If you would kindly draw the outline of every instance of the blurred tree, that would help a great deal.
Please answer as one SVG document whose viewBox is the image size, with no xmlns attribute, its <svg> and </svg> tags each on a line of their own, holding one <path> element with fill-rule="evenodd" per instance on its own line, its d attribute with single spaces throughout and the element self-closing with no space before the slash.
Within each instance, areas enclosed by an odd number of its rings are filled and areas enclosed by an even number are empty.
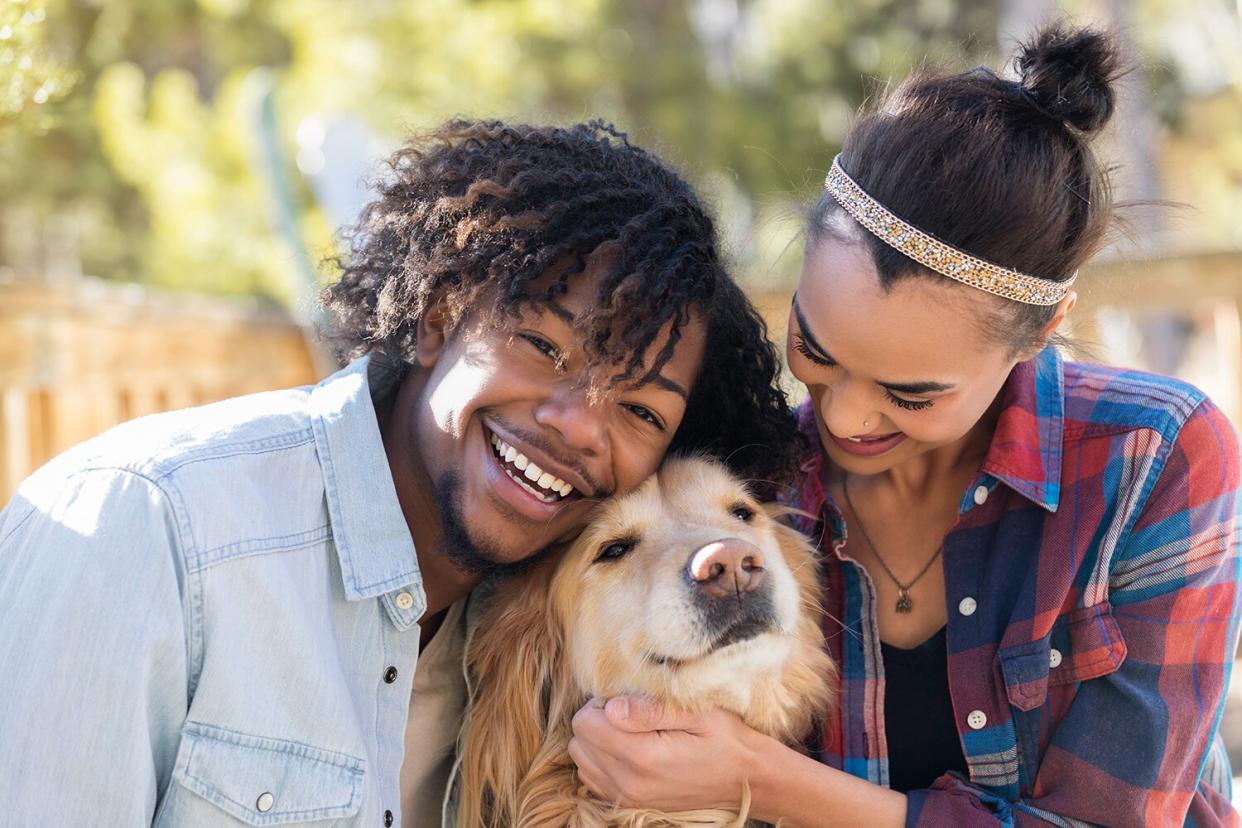
<svg viewBox="0 0 1242 828">
<path fill-rule="evenodd" d="M 321 134 L 325 118 L 363 122 L 389 142 L 455 114 L 553 120 L 609 118 L 683 167 L 713 198 L 739 260 L 750 272 L 767 273 L 792 230 L 756 235 L 752 228 L 793 228 L 790 207 L 813 194 L 850 120 L 865 97 L 924 61 L 957 66 L 995 60 L 998 33 L 1008 0 L 735 0 L 359 0 L 5 0 L 0 12 L 0 262 L 46 272 L 72 258 L 90 273 L 196 289 L 291 295 L 289 240 L 277 233 L 255 138 L 260 90 L 254 69 L 270 67 L 281 136 L 290 159 L 297 157 L 296 135 Z M 301 234 L 316 255 L 330 249 L 331 226 L 303 185 L 292 192 L 301 212 Z M 1163 58 L 1153 74 L 1173 113 L 1182 111 L 1185 71 Z M 1144 0 L 1135 25 L 1144 32 L 1166 24 L 1183 4 L 1167 0 Z"/>
</svg>

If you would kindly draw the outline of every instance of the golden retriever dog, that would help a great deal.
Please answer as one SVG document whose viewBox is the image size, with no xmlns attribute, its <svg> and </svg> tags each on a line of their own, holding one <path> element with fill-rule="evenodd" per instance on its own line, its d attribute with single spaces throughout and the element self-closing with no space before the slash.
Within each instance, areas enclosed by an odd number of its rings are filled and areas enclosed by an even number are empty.
<svg viewBox="0 0 1242 828">
<path fill-rule="evenodd" d="M 587 700 L 634 693 L 692 712 L 720 708 L 736 712 L 750 727 L 795 745 L 829 709 L 835 668 L 824 650 L 816 553 L 803 536 L 779 521 L 788 509 L 759 503 L 722 465 L 698 458 L 671 459 L 633 493 L 610 501 L 565 553 L 498 585 L 467 648 L 472 697 L 461 741 L 461 781 L 458 826 L 541 828 L 624 826 L 742 825 L 748 792 L 738 791 L 742 812 L 663 813 L 617 807 L 593 798 L 580 782 L 568 753 L 572 716 Z"/>
</svg>

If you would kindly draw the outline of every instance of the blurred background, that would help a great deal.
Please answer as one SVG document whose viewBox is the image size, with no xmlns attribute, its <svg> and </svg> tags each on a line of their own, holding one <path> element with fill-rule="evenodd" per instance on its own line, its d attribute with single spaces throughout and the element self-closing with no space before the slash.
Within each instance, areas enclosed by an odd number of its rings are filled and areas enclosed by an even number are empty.
<svg viewBox="0 0 1242 828">
<path fill-rule="evenodd" d="M 262 389 L 309 383 L 334 369 L 312 336 L 315 287 L 331 277 L 337 230 L 355 219 L 380 160 L 410 133 L 455 115 L 561 121 L 606 117 L 678 165 L 711 201 L 736 270 L 781 337 L 790 289 L 801 260 L 800 211 L 814 197 L 851 118 L 865 99 L 924 63 L 957 69 L 1006 63 L 1015 43 L 1050 15 L 1118 30 L 1137 69 L 1125 80 L 1117 117 L 1099 149 L 1116 166 L 1120 198 L 1174 203 L 1127 213 L 1127 228 L 1083 275 L 1072 336 L 1090 358 L 1177 375 L 1204 387 L 1242 426 L 1242 0 L 678 0 L 0 0 L 0 505 L 29 471 L 66 447 L 128 417 Z M 1224 729 L 1242 769 L 1242 704 L 1231 704 Z"/>
</svg>

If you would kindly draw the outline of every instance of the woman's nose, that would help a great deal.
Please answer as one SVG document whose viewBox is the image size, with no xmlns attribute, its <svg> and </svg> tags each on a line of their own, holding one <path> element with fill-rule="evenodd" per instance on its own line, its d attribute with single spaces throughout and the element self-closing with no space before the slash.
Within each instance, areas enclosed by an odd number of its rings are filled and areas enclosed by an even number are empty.
<svg viewBox="0 0 1242 828">
<path fill-rule="evenodd" d="M 848 437 L 863 434 L 869 430 L 868 421 L 874 425 L 877 418 L 874 414 L 873 400 L 857 383 L 844 379 L 825 387 L 818 401 L 820 417 L 831 433 L 840 437 Z"/>
</svg>

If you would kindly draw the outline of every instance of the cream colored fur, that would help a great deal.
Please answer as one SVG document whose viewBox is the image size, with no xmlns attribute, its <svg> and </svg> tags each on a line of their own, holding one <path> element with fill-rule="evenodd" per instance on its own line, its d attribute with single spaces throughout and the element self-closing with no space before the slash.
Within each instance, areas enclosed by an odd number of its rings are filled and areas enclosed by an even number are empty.
<svg viewBox="0 0 1242 828">
<path fill-rule="evenodd" d="M 472 677 L 472 697 L 461 745 L 462 782 L 458 826 L 497 828 L 575 828 L 742 825 L 749 796 L 739 790 L 739 812 L 708 811 L 672 814 L 617 808 L 593 798 L 581 785 L 567 751 L 573 714 L 589 699 L 636 693 L 691 712 L 722 708 L 736 712 L 749 726 L 793 745 L 806 736 L 831 706 L 834 668 L 823 647 L 817 556 L 802 535 L 780 523 L 781 507 L 760 505 L 720 464 L 700 459 L 673 459 L 632 494 L 611 501 L 564 555 L 500 585 L 470 643 L 466 660 Z M 722 538 L 740 538 L 757 546 L 765 556 L 764 577 L 772 579 L 777 630 L 705 654 L 710 640 L 691 604 L 683 569 L 692 551 Z M 601 550 L 621 538 L 636 538 L 638 544 L 619 561 L 597 560 Z M 756 512 L 746 523 L 733 514 L 739 503 Z M 678 660 L 661 664 L 653 656 Z"/>
</svg>

